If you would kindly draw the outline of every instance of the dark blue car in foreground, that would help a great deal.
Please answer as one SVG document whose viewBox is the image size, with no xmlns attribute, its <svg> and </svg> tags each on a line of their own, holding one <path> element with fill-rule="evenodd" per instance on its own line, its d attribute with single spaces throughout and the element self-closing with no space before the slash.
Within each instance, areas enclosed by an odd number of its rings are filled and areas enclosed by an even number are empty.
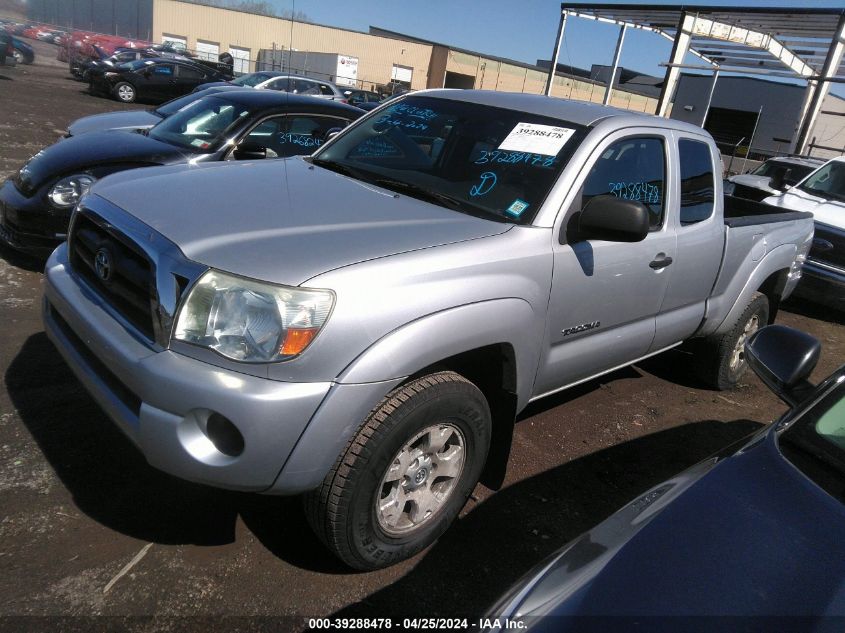
<svg viewBox="0 0 845 633">
<path fill-rule="evenodd" d="M 646 492 L 529 573 L 501 599 L 488 615 L 491 630 L 506 630 L 507 626 L 537 631 L 845 631 L 845 365 L 816 387 L 806 381 L 818 359 L 820 344 L 807 334 L 782 326 L 769 326 L 756 333 L 746 345 L 746 359 L 763 381 L 792 408 L 781 418 L 736 447 L 701 463 Z"/>
</svg>

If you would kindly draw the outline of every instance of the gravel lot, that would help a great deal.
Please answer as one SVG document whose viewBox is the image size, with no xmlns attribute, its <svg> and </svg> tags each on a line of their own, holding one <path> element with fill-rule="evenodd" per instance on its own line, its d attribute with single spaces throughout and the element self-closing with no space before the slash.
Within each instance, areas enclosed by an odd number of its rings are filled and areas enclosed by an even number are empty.
<svg viewBox="0 0 845 633">
<path fill-rule="evenodd" d="M 86 394 L 45 337 L 40 320 L 41 264 L 0 250 L 0 375 L 0 595 L 0 616 L 78 616 L 70 619 L 4 618 L 3 628 L 62 629 L 122 626 L 140 631 L 228 628 L 279 630 L 304 628 L 308 617 L 478 616 L 518 577 L 540 560 L 644 490 L 765 424 L 785 409 L 753 376 L 734 392 L 718 393 L 703 389 L 690 372 L 688 355 L 675 351 L 532 405 L 519 419 L 505 488 L 495 493 L 480 486 L 457 523 L 437 544 L 411 561 L 374 573 L 351 573 L 325 552 L 309 531 L 297 500 L 225 492 L 180 481 L 152 469 Z M 55 141 L 70 121 L 83 115 L 122 108 L 117 102 L 88 95 L 53 58 L 55 48 L 38 42 L 39 60 L 35 65 L 0 70 L 0 178 L 8 176 L 41 147 Z M 824 347 L 816 378 L 826 375 L 842 362 L 845 345 L 841 318 L 809 305 L 790 305 L 779 314 L 779 322 L 799 327 L 822 339 Z M 141 551 L 145 554 L 123 577 L 111 582 Z M 220 616 L 287 616 L 233 620 Z M 209 620 L 174 619 L 170 616 L 210 616 Z M 129 618 L 86 620 L 101 615 Z"/>
</svg>

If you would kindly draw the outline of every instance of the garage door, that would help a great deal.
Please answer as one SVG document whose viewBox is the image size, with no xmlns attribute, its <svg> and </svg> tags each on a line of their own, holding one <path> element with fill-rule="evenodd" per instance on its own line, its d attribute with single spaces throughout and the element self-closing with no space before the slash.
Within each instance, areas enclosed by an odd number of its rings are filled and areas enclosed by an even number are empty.
<svg viewBox="0 0 845 633">
<path fill-rule="evenodd" d="M 242 48 L 231 46 L 229 52 L 233 58 L 233 71 L 236 75 L 245 74 L 250 72 L 250 66 L 249 62 L 250 56 L 250 49 Z"/>
<path fill-rule="evenodd" d="M 210 42 L 206 42 L 201 40 L 197 40 L 197 45 L 196 49 L 197 57 L 200 59 L 217 62 L 218 61 L 219 51 L 219 44 Z"/>
</svg>

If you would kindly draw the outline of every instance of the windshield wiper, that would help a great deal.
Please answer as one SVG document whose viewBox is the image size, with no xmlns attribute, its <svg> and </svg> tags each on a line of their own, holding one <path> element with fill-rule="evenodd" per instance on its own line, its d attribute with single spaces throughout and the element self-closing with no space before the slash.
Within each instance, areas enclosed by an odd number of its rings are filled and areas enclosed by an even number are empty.
<svg viewBox="0 0 845 633">
<path fill-rule="evenodd" d="M 305 161 L 324 168 L 356 179 L 367 180 L 363 175 L 366 171 L 350 167 L 344 164 L 329 160 L 309 157 L 305 157 Z"/>
<path fill-rule="evenodd" d="M 479 206 L 439 192 L 432 191 L 414 183 L 383 178 L 373 181 L 376 185 L 423 200 L 435 203 L 466 214 L 485 219 L 508 223 L 507 219 L 485 209 Z"/>
<path fill-rule="evenodd" d="M 447 195 L 429 190 L 417 184 L 385 178 L 374 180 L 374 184 L 400 193 L 404 193 L 413 197 L 455 208 L 462 206 L 460 201 Z"/>
</svg>

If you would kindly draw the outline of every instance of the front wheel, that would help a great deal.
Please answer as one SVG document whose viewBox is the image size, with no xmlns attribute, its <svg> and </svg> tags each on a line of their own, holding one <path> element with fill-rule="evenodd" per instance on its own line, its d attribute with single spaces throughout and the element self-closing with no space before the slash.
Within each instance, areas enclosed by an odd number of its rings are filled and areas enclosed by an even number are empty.
<svg viewBox="0 0 845 633">
<path fill-rule="evenodd" d="M 309 522 L 318 536 L 341 560 L 357 570 L 381 568 L 411 557 L 435 541 L 454 520 L 479 479 L 490 444 L 491 418 L 488 404 L 482 392 L 472 383 L 454 372 L 438 372 L 414 380 L 389 393 L 369 416 L 326 477 L 321 487 L 305 496 L 305 509 Z"/>
<path fill-rule="evenodd" d="M 114 94 L 118 100 L 124 103 L 131 103 L 135 101 L 137 96 L 135 87 L 131 84 L 127 82 L 119 82 L 114 88 Z"/>
</svg>

